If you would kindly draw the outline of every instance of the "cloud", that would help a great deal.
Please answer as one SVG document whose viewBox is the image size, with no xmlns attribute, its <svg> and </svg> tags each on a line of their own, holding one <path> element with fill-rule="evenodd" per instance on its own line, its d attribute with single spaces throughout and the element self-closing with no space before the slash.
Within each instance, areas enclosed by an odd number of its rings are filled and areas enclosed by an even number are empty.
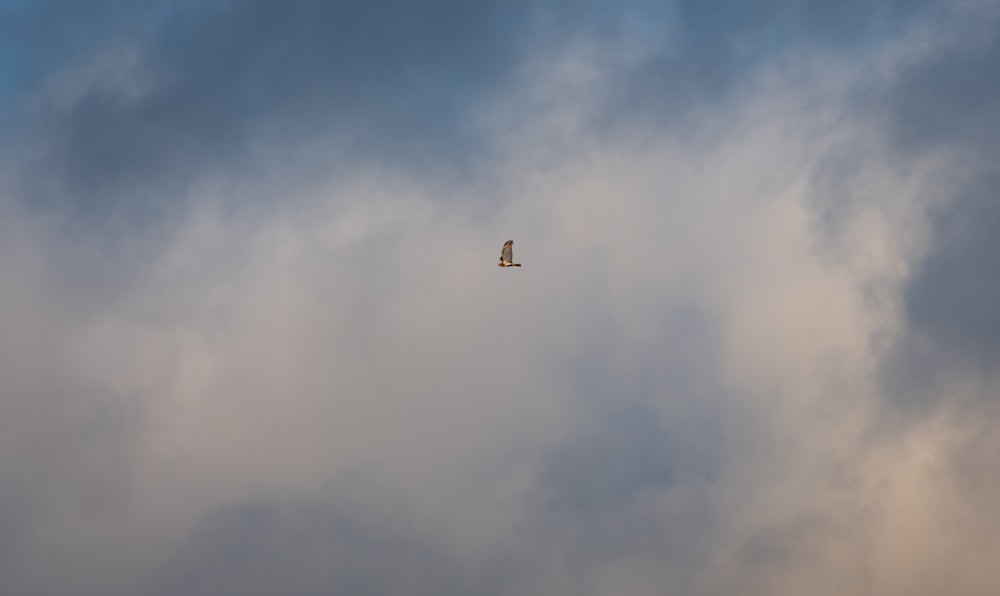
<svg viewBox="0 0 1000 596">
<path fill-rule="evenodd" d="M 50 3 L 13 19 L 36 36 L 58 36 L 64 28 L 72 30 L 64 50 L 85 49 L 60 70 L 40 58 L 24 60 L 36 79 L 46 80 L 46 91 L 34 101 L 23 128 L 31 174 L 25 182 L 34 200 L 76 201 L 84 212 L 103 211 L 102 206 L 137 209 L 165 208 L 144 195 L 151 188 L 181 196 L 190 182 L 208 168 L 238 172 L 291 151 L 314 168 L 351 167 L 355 157 L 366 155 L 419 167 L 447 164 L 447 160 L 422 158 L 429 152 L 456 157 L 476 145 L 461 132 L 462 114 L 508 70 L 529 12 L 512 4 L 501 9 L 444 1 L 418 7 L 396 2 L 314 2 L 305 0 L 277 5 L 265 2 L 205 4 L 197 8 L 150 4 L 142 10 L 128 9 L 108 24 L 90 23 L 91 14 L 76 20 L 75 9 L 65 14 L 63 3 Z M 309 156 L 317 142 L 342 144 L 347 155 Z M 93 38 L 76 32 L 76 28 L 94 31 Z M 278 154 L 260 145 L 284 147 Z M 121 8 L 110 2 L 103 13 Z"/>
<path fill-rule="evenodd" d="M 992 85 L 987 66 L 996 46 L 992 7 L 958 3 L 908 12 L 898 3 L 879 3 L 862 17 L 770 2 L 743 14 L 724 3 L 650 12 L 639 2 L 609 14 L 558 3 L 487 9 L 443 2 L 419 9 L 387 3 L 293 3 L 276 7 L 257 2 L 124 12 L 111 42 L 77 32 L 65 47 L 22 68 L 17 145 L 0 179 L 0 379 L 0 586 L 6 592 L 200 594 L 255 593 L 600 594 L 993 593 L 996 572 L 995 375 L 989 278 L 995 170 L 989 161 Z M 500 244 L 513 237 L 520 270 L 494 267 Z M 57 27 L 22 7 L 21 22 Z M 950 35 L 930 15 L 970 34 Z"/>
</svg>

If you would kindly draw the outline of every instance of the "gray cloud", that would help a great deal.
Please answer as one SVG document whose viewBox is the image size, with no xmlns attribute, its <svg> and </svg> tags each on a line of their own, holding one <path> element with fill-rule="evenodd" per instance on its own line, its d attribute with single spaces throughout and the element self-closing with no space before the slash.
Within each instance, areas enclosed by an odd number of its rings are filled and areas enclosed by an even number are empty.
<svg viewBox="0 0 1000 596">
<path fill-rule="evenodd" d="M 900 141 L 913 148 L 946 145 L 963 152 L 955 196 L 934 218 L 935 243 L 907 292 L 908 313 L 912 321 L 935 340 L 958 348 L 967 347 L 994 362 L 1000 334 L 993 305 L 1000 296 L 997 237 L 1000 230 L 1000 209 L 996 200 L 1000 173 L 991 156 L 1000 148 L 1000 108 L 1000 85 L 990 77 L 988 64 L 994 64 L 1000 54 L 996 39 L 992 41 L 992 48 L 982 52 L 976 51 L 969 58 L 950 61 L 947 74 L 915 73 L 901 86 L 900 94 L 911 97 L 933 95 L 923 101 L 922 109 L 911 104 L 902 108 L 914 111 L 912 120 L 920 120 L 922 126 L 906 126 L 911 132 Z M 912 138 L 919 134 L 933 135 L 935 141 Z"/>
<path fill-rule="evenodd" d="M 278 591 L 294 594 L 319 594 L 334 591 L 343 594 L 369 594 L 375 592 L 403 592 L 419 594 L 453 594 L 476 593 L 475 586 L 457 561 L 444 558 L 432 541 L 426 541 L 405 531 L 406 520 L 393 520 L 386 511 L 377 512 L 386 517 L 373 519 L 371 510 L 360 505 L 332 507 L 321 504 L 267 503 L 256 506 L 244 504 L 214 512 L 183 544 L 176 557 L 155 574 L 143 591 L 153 594 L 191 593 L 196 594 L 268 594 Z"/>
<path fill-rule="evenodd" d="M 266 2 L 209 4 L 196 9 L 152 5 L 141 11 L 126 9 L 110 23 L 89 21 L 96 14 L 117 13 L 118 5 L 79 15 L 79 8 L 57 3 L 30 11 L 10 28 L 24 28 L 31 37 L 59 37 L 64 28 L 72 31 L 64 51 L 80 51 L 63 74 L 41 57 L 32 80 L 49 79 L 49 92 L 22 129 L 31 150 L 25 183 L 35 200 L 79 202 L 84 213 L 110 204 L 120 210 L 138 203 L 137 212 L 149 208 L 148 190 L 181 196 L 192 180 L 205 172 L 237 172 L 261 166 L 262 160 L 288 161 L 282 154 L 257 149 L 260 143 L 283 146 L 306 165 L 295 172 L 308 175 L 310 168 L 350 170 L 357 159 L 387 160 L 417 168 L 460 166 L 461 156 L 479 145 L 462 131 L 469 109 L 504 78 L 514 59 L 531 12 L 513 4 L 495 7 L 448 1 L 431 4 L 299 1 L 278 5 Z M 344 155 L 310 155 L 310 145 L 317 142 L 342 144 Z"/>
<path fill-rule="evenodd" d="M 1000 95 L 1000 83 L 992 73 L 1000 45 L 994 33 L 998 15 L 996 11 L 974 14 L 974 24 L 963 13 L 948 20 L 959 31 L 965 31 L 965 37 L 903 70 L 885 93 L 884 105 L 890 141 L 904 160 L 930 155 L 947 155 L 954 161 L 945 178 L 934 182 L 934 192 L 940 196 L 930 218 L 932 241 L 925 256 L 917 262 L 903 296 L 909 329 L 887 367 L 886 377 L 892 386 L 896 404 L 910 410 L 936 406 L 956 398 L 949 389 L 956 371 L 979 376 L 996 369 L 1000 336 L 994 305 L 1000 297 L 997 260 L 1000 217 L 996 199 L 1000 172 L 991 157 L 1000 147 L 1000 111 L 997 100 Z M 993 400 L 993 393 L 985 391 L 975 398 Z"/>
</svg>

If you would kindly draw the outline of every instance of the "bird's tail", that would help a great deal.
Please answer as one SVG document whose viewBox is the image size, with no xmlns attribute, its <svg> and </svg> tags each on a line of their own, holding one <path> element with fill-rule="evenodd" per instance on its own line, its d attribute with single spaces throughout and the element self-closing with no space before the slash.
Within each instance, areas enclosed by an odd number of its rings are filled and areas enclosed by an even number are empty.
<svg viewBox="0 0 1000 596">
<path fill-rule="evenodd" d="M 519 267 L 521 267 L 521 264 L 517 263 L 513 263 L 512 266 Z"/>
</svg>

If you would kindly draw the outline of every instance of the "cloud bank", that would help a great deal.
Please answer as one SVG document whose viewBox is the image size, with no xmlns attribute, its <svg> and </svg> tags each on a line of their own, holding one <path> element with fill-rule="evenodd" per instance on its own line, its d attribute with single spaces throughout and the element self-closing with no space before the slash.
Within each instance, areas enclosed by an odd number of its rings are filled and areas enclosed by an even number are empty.
<svg viewBox="0 0 1000 596">
<path fill-rule="evenodd" d="M 802 594 L 994 594 L 998 586 L 998 387 L 997 180 L 1000 8 L 993 2 L 851 3 L 831 12 L 821 3 L 627 3 L 611 10 L 558 1 L 474 6 L 459 2 L 97 3 L 89 10 L 55 0 L 0 8 L 0 131 L 0 274 L 0 589 L 10 594 Z M 501 243 L 512 237 L 522 269 L 494 267 Z"/>
</svg>

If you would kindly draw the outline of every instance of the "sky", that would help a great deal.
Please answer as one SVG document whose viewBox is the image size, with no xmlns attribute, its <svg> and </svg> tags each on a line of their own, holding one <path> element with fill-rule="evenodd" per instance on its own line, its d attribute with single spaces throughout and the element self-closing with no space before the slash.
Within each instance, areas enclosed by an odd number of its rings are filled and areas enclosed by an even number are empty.
<svg viewBox="0 0 1000 596">
<path fill-rule="evenodd" d="M 605 595 L 994 595 L 1000 588 L 1000 203 L 1000 4 L 994 0 L 744 1 L 324 1 L 0 0 L 0 593 L 16 595 Z M 501 244 L 510 238 L 520 268 L 496 268 Z"/>
</svg>

